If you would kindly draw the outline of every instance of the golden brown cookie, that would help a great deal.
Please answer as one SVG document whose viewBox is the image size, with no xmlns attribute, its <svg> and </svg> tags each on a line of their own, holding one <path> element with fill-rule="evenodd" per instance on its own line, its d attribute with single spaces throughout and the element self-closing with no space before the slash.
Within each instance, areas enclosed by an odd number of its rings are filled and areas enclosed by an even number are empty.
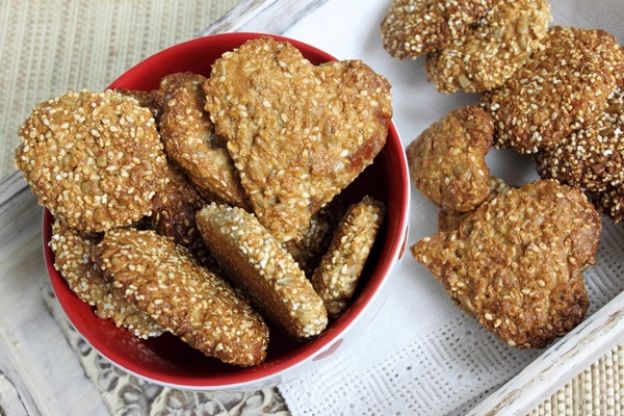
<svg viewBox="0 0 624 416">
<path fill-rule="evenodd" d="M 230 278 L 250 297 L 266 316 L 293 336 L 303 338 L 314 336 L 322 332 L 327 324 L 327 313 L 322 300 L 317 294 L 301 269 L 275 238 L 261 225 L 255 216 L 241 209 L 212 203 L 203 208 L 197 215 L 198 227 L 208 246 Z"/>
<path fill-rule="evenodd" d="M 566 184 L 583 187 L 593 192 L 601 192 L 616 185 L 624 183 L 624 92 L 619 87 L 609 98 L 607 107 L 605 111 L 595 124 L 588 128 L 575 131 L 569 136 L 561 140 L 555 147 L 550 150 L 539 153 L 536 158 L 538 170 L 542 178 L 552 178 Z"/>
<path fill-rule="evenodd" d="M 435 83 L 438 90 L 445 93 L 452 93 L 462 90 L 466 92 L 481 92 L 491 90 L 503 84 L 517 69 L 523 65 L 532 53 L 543 48 L 543 40 L 547 32 L 548 25 L 551 19 L 550 6 L 547 0 L 498 0 L 494 6 L 479 22 L 474 24 L 472 29 L 465 32 L 441 50 L 428 55 L 426 69 L 428 78 Z"/>
<path fill-rule="evenodd" d="M 323 300 L 330 316 L 336 318 L 346 309 L 353 296 L 359 279 L 375 240 L 380 227 L 383 222 L 385 208 L 383 203 L 369 196 L 365 196 L 361 201 L 351 206 L 339 224 L 326 254 L 322 258 L 311 279 L 313 287 Z"/>
<path fill-rule="evenodd" d="M 146 338 L 160 335 L 165 330 L 148 315 L 137 309 L 135 305 L 123 297 L 123 293 L 115 290 L 110 282 L 104 278 L 102 274 L 91 259 L 92 248 L 98 243 L 94 240 L 88 239 L 56 221 L 53 226 L 53 233 L 49 244 L 55 255 L 54 267 L 64 278 L 73 292 L 84 302 L 94 307 L 95 314 L 102 319 L 111 319 L 116 326 L 126 328 L 139 338 Z"/>
<path fill-rule="evenodd" d="M 483 202 L 488 195 L 490 174 L 484 158 L 492 146 L 494 127 L 491 115 L 477 107 L 466 107 L 452 112 L 425 130 L 406 150 L 413 184 L 426 197 L 444 210 L 459 212 L 471 211 Z"/>
<path fill-rule="evenodd" d="M 553 148 L 576 129 L 591 127 L 603 113 L 607 106 L 608 97 L 613 93 L 624 72 L 624 56 L 622 49 L 613 36 L 603 31 L 558 26 L 550 29 L 546 37 L 544 50 L 535 53 L 502 87 L 487 94 L 484 101 L 494 116 L 497 128 L 496 145 L 500 147 L 509 147 L 521 153 L 532 153 Z"/>
<path fill-rule="evenodd" d="M 207 96 L 206 108 L 214 120 L 217 134 L 226 138 L 228 149 L 240 174 L 242 184 L 250 198 L 253 209 L 261 223 L 281 242 L 302 237 L 309 224 L 311 216 L 356 178 L 372 161 L 385 144 L 390 119 L 392 114 L 389 83 L 360 61 L 331 62 L 316 66 L 307 61 L 294 46 L 268 38 L 259 38 L 247 42 L 237 50 L 226 53 L 214 63 L 211 78 L 203 85 Z"/>
<path fill-rule="evenodd" d="M 225 141 L 214 133 L 213 126 L 208 115 L 203 109 L 205 100 L 202 90 L 202 84 L 206 79 L 200 75 L 188 73 L 173 74 L 163 80 L 159 91 L 163 108 L 160 124 L 161 133 L 166 153 L 189 177 L 207 199 L 217 199 L 239 206 L 246 207 L 246 198 L 230 156 L 225 146 Z"/>
<path fill-rule="evenodd" d="M 184 247 L 150 230 L 118 229 L 108 232 L 94 250 L 98 264 L 106 276 L 113 281 L 113 286 L 124 290 L 126 297 L 134 302 L 138 308 L 148 314 L 162 326 L 202 353 L 227 363 L 243 366 L 257 365 L 265 359 L 268 342 L 268 329 L 260 316 L 222 279 L 198 264 Z"/>
<path fill-rule="evenodd" d="M 160 82 L 159 87 L 154 94 L 154 98 L 161 108 L 164 108 L 168 101 L 172 98 L 172 94 L 178 89 L 186 86 L 191 87 L 204 82 L 206 78 L 204 76 L 188 71 L 183 72 L 178 72 L 167 75 L 162 78 Z"/>
<path fill-rule="evenodd" d="M 440 210 L 438 218 L 438 232 L 448 232 L 457 229 L 464 219 L 471 215 L 473 211 L 461 213 L 455 212 L 454 211 Z M 489 183 L 489 192 L 487 198 L 483 203 L 487 203 L 499 195 L 511 189 L 502 179 L 491 176 Z"/>
<path fill-rule="evenodd" d="M 494 0 L 393 0 L 387 15 L 381 24 L 381 34 L 385 49 L 393 56 L 401 59 L 409 57 L 415 58 L 426 53 L 433 52 L 450 46 L 454 40 L 470 29 L 472 24 L 482 18 L 495 2 Z"/>
<path fill-rule="evenodd" d="M 621 185 L 609 188 L 597 195 L 596 205 L 601 211 L 607 215 L 616 223 L 621 222 L 624 218 L 624 185 Z"/>
<path fill-rule="evenodd" d="M 166 186 L 159 192 L 155 196 L 152 201 L 153 205 L 153 213 L 151 217 L 152 226 L 159 234 L 171 237 L 178 243 L 188 247 L 195 239 L 201 238 L 195 224 L 195 214 L 205 203 L 203 199 L 197 191 L 175 167 L 167 166 L 166 171 L 166 175 L 169 180 Z"/>
<path fill-rule="evenodd" d="M 116 89 L 116 91 L 122 94 L 122 95 L 131 97 L 137 100 L 138 104 L 142 107 L 147 108 L 151 111 L 155 119 L 157 120 L 160 114 L 162 109 L 161 104 L 158 97 L 158 90 L 145 91 L 143 90 L 128 90 Z"/>
<path fill-rule="evenodd" d="M 189 250 L 200 263 L 215 272 L 219 271 L 218 264 L 207 248 L 197 228 L 195 218 L 196 212 L 200 210 L 206 202 L 199 193 L 175 167 L 167 165 L 166 175 L 169 180 L 163 189 L 155 195 L 152 201 L 153 205 L 153 213 L 150 219 L 150 225 L 158 234 L 173 238 L 175 242 L 188 248 Z"/>
<path fill-rule="evenodd" d="M 542 180 L 508 191 L 480 207 L 453 232 L 441 232 L 414 245 L 411 251 L 416 260 L 424 265 L 444 284 L 450 295 L 461 307 L 477 318 L 484 327 L 512 346 L 539 348 L 575 327 L 583 318 L 589 303 L 581 272 L 589 265 L 594 263 L 601 227 L 600 216 L 580 189 L 562 185 L 552 180 Z"/>
<path fill-rule="evenodd" d="M 151 112 L 137 104 L 136 100 L 112 91 L 97 93 L 84 91 L 80 93 L 73 92 L 41 103 L 34 108 L 31 114 L 21 127 L 19 133 L 20 143 L 16 151 L 16 163 L 41 204 L 46 206 L 58 219 L 72 228 L 86 232 L 100 232 L 115 227 L 126 226 L 151 213 L 151 199 L 166 183 L 163 173 L 166 161 Z"/>
<path fill-rule="evenodd" d="M 321 258 L 327 250 L 331 241 L 331 237 L 338 223 L 342 218 L 346 209 L 343 199 L 340 194 L 336 198 L 312 216 L 309 227 L 302 238 L 295 240 L 291 240 L 283 244 L 285 248 L 305 273 L 309 279 L 318 265 Z"/>
</svg>

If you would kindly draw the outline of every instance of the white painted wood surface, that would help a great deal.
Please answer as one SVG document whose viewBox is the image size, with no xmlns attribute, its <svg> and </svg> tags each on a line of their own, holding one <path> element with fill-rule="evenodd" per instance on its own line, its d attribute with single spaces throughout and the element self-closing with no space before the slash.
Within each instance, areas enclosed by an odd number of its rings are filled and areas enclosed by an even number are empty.
<svg viewBox="0 0 624 416">
<path fill-rule="evenodd" d="M 469 412 L 467 416 L 492 415 L 526 415 L 543 400 L 584 370 L 609 350 L 624 340 L 624 293 L 621 293 L 598 311 L 589 317 L 577 327 L 549 348 L 540 356 L 522 371 Z"/>
<path fill-rule="evenodd" d="M 29 414 L 26 411 L 25 405 L 22 400 L 14 384 L 4 375 L 0 373 L 0 414 L 13 415 L 20 416 Z"/>
<path fill-rule="evenodd" d="M 200 36 L 217 33 L 242 31 L 261 32 L 269 32 L 275 34 L 280 34 L 289 28 L 307 13 L 315 9 L 328 0 L 243 0 L 234 8 L 220 19 L 198 34 Z"/>
<path fill-rule="evenodd" d="M 0 371 L 5 377 L 4 382 L 14 385 L 21 403 L 2 403 L 3 409 L 10 415 L 21 406 L 31 415 L 98 415 L 107 413 L 97 390 L 85 375 L 74 353 L 69 347 L 58 326 L 48 311 L 40 294 L 40 286 L 48 281 L 43 261 L 41 235 L 41 209 L 30 192 L 24 188 L 0 205 L 0 269 L 2 273 L 0 280 Z M 2 397 L 10 400 L 10 396 Z"/>
</svg>

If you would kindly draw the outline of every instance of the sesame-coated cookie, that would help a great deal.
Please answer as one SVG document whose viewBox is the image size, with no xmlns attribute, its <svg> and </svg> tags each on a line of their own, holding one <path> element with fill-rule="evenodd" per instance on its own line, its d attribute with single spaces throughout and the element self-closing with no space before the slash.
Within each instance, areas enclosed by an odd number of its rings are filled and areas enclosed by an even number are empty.
<svg viewBox="0 0 624 416">
<path fill-rule="evenodd" d="M 551 19 L 550 6 L 547 0 L 499 0 L 485 16 L 469 30 L 454 40 L 442 50 L 428 55 L 426 69 L 428 78 L 435 83 L 438 90 L 445 93 L 452 93 L 462 90 L 466 92 L 481 92 L 491 90 L 503 84 L 517 69 L 523 65 L 532 53 L 543 48 L 543 39 L 546 35 L 548 26 Z"/>
<path fill-rule="evenodd" d="M 223 139 L 215 135 L 213 126 L 208 115 L 204 110 L 205 99 L 202 90 L 202 84 L 206 79 L 200 75 L 188 73 L 170 75 L 161 82 L 160 94 L 163 108 L 159 124 L 166 153 L 189 177 L 206 197 L 215 197 L 228 203 L 240 206 L 246 206 L 246 197 Z"/>
<path fill-rule="evenodd" d="M 369 196 L 365 196 L 361 201 L 351 206 L 339 224 L 327 252 L 322 258 L 311 279 L 313 287 L 323 300 L 330 316 L 336 318 L 346 309 L 355 291 L 359 279 L 384 218 L 385 207 L 383 203 Z"/>
<path fill-rule="evenodd" d="M 84 91 L 80 93 L 73 92 L 38 104 L 19 130 L 20 143 L 16 151 L 16 163 L 41 204 L 46 206 L 58 219 L 72 228 L 86 232 L 100 232 L 116 227 L 128 225 L 151 213 L 151 198 L 167 183 L 163 173 L 166 164 L 166 160 L 152 114 L 149 110 L 138 105 L 136 100 L 112 91 L 97 93 Z"/>
<path fill-rule="evenodd" d="M 538 153 L 536 158 L 538 170 L 542 178 L 552 178 L 566 184 L 583 187 L 592 192 L 600 192 L 617 185 L 624 183 L 624 92 L 619 88 L 608 98 L 608 106 L 595 124 L 587 128 L 575 131 L 569 136 L 564 138 L 552 149 Z"/>
<path fill-rule="evenodd" d="M 150 230 L 116 229 L 107 233 L 94 251 L 99 266 L 107 277 L 113 281 L 113 286 L 124 291 L 126 297 L 134 302 L 138 308 L 147 313 L 163 327 L 206 355 L 227 363 L 243 366 L 257 365 L 265 359 L 268 342 L 268 329 L 262 319 L 244 299 L 240 298 L 224 280 L 198 264 L 184 247 Z"/>
<path fill-rule="evenodd" d="M 184 86 L 191 87 L 195 86 L 204 82 L 206 78 L 204 76 L 188 71 L 184 72 L 178 72 L 167 75 L 162 78 L 159 84 L 159 88 L 154 93 L 155 100 L 161 108 L 164 108 L 167 103 L 172 97 L 173 93 Z"/>
<path fill-rule="evenodd" d="M 509 147 L 521 153 L 532 153 L 553 148 L 576 129 L 587 128 L 594 124 L 607 107 L 608 98 L 622 79 L 624 60 L 622 49 L 613 36 L 603 31 L 558 26 L 550 29 L 544 41 L 544 49 L 536 53 L 500 88 L 485 95 L 484 100 L 495 119 L 497 128 L 496 143 L 497 147 Z"/>
<path fill-rule="evenodd" d="M 512 346 L 540 348 L 575 327 L 583 318 L 589 303 L 581 272 L 589 265 L 594 263 L 601 227 L 600 216 L 581 190 L 560 184 L 553 180 L 542 180 L 508 191 L 480 207 L 454 231 L 439 233 L 414 245 L 411 251 L 416 260 L 426 266 L 445 286 L 451 297 L 464 309 L 477 318 L 484 327 Z"/>
<path fill-rule="evenodd" d="M 388 13 L 381 24 L 381 31 L 384 47 L 392 56 L 402 59 L 409 57 L 416 58 L 421 55 L 439 50 L 451 45 L 453 41 L 460 37 L 491 8 L 496 0 L 393 0 Z"/>
<path fill-rule="evenodd" d="M 173 238 L 175 242 L 188 248 L 189 250 L 201 264 L 206 266 L 211 270 L 218 272 L 218 266 L 215 260 L 208 250 L 197 228 L 195 218 L 196 212 L 200 210 L 206 202 L 199 193 L 175 167 L 167 165 L 166 174 L 169 180 L 162 190 L 155 195 L 152 201 L 153 205 L 153 213 L 150 218 L 151 226 L 158 234 Z"/>
<path fill-rule="evenodd" d="M 151 217 L 152 226 L 159 234 L 171 237 L 178 243 L 188 247 L 197 237 L 201 238 L 195 224 L 195 214 L 205 203 L 203 199 L 197 191 L 175 167 L 167 165 L 166 174 L 169 180 L 162 190 L 156 194 L 152 201 L 153 205 L 153 213 Z"/>
<path fill-rule="evenodd" d="M 598 208 L 612 219 L 616 223 L 621 222 L 624 218 L 624 184 L 609 188 L 602 192 L 598 193 L 595 201 Z"/>
<path fill-rule="evenodd" d="M 227 147 L 240 174 L 242 184 L 250 198 L 253 210 L 262 224 L 281 242 L 302 237 L 309 224 L 311 216 L 354 180 L 372 161 L 385 144 L 392 113 L 389 82 L 360 61 L 329 62 L 318 66 L 311 64 L 293 45 L 268 38 L 258 38 L 247 42 L 238 49 L 226 53 L 214 63 L 210 79 L 204 85 L 206 96 L 206 108 L 214 120 L 217 134 L 227 138 Z"/>
<path fill-rule="evenodd" d="M 157 121 L 161 112 L 161 105 L 158 96 L 158 90 L 147 91 L 143 90 L 125 90 L 118 89 L 114 90 L 125 96 L 131 97 L 137 100 L 138 104 L 142 107 L 147 108 L 151 111 Z"/>
<path fill-rule="evenodd" d="M 454 111 L 432 125 L 410 144 L 406 150 L 413 184 L 426 197 L 443 209 L 458 212 L 465 212 L 473 210 L 485 200 L 488 194 L 490 173 L 484 159 L 492 145 L 494 126 L 492 118 L 488 113 L 477 107 L 466 107 Z"/>
<path fill-rule="evenodd" d="M 229 276 L 255 303 L 267 317 L 295 337 L 306 338 L 319 334 L 324 330 L 328 322 L 326 310 L 321 299 L 294 260 L 275 238 L 262 226 L 255 216 L 242 209 L 212 203 L 203 208 L 197 215 L 198 227 L 208 246 Z"/>
<path fill-rule="evenodd" d="M 438 219 L 438 232 L 448 232 L 457 229 L 464 219 L 471 215 L 473 211 L 461 213 L 441 209 L 439 212 Z M 492 176 L 491 175 L 489 183 L 489 192 L 487 198 L 483 203 L 486 203 L 503 193 L 511 189 L 502 179 Z"/>
<path fill-rule="evenodd" d="M 346 209 L 344 201 L 340 194 L 336 198 L 313 215 L 310 221 L 310 225 L 302 238 L 295 240 L 290 240 L 283 245 L 290 254 L 304 272 L 310 278 L 329 246 L 331 241 L 331 237 L 338 223 L 342 218 Z"/>
<path fill-rule="evenodd" d="M 139 338 L 146 338 L 160 335 L 164 329 L 148 315 L 136 308 L 134 304 L 123 297 L 123 293 L 114 290 L 112 283 L 106 280 L 91 258 L 92 249 L 98 243 L 94 240 L 88 239 L 56 221 L 53 225 L 53 233 L 49 244 L 55 255 L 54 267 L 64 278 L 73 292 L 84 302 L 94 307 L 96 315 L 103 319 L 111 319 L 116 326 L 126 328 Z"/>
</svg>

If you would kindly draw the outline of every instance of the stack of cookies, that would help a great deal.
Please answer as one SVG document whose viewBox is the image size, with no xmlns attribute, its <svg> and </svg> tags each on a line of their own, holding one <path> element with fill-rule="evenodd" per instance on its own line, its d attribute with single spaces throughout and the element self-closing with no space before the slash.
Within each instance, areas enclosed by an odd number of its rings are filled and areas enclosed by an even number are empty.
<svg viewBox="0 0 624 416">
<path fill-rule="evenodd" d="M 269 324 L 299 339 L 310 339 L 325 330 L 330 319 L 338 318 L 349 305 L 384 218 L 384 205 L 369 195 L 349 206 L 341 193 L 371 163 L 384 146 L 392 113 L 389 83 L 360 61 L 344 61 L 313 65 L 292 45 L 265 37 L 252 40 L 214 62 L 209 78 L 193 73 L 175 73 L 163 78 L 157 91 L 72 92 L 39 104 L 21 127 L 15 161 L 39 201 L 56 217 L 50 245 L 55 254 L 55 266 L 79 298 L 93 306 L 96 314 L 144 339 L 169 331 L 208 356 L 239 366 L 255 366 L 265 359 L 269 342 Z"/>
<path fill-rule="evenodd" d="M 441 92 L 450 93 L 459 91 L 478 92 L 488 91 L 501 85 L 519 68 L 523 66 L 531 54 L 544 48 L 544 40 L 551 17 L 548 0 L 394 0 L 388 13 L 381 25 L 384 48 L 396 58 L 416 58 L 425 54 L 427 75 Z"/>
<path fill-rule="evenodd" d="M 595 206 L 618 222 L 624 215 L 624 112 L 622 87 L 624 79 L 624 51 L 613 36 L 603 31 L 559 26 L 548 28 L 550 6 L 543 0 L 466 0 L 395 0 L 381 27 L 385 48 L 398 58 L 427 56 L 427 74 L 441 92 L 483 92 L 481 105 L 456 110 L 428 128 L 407 149 L 413 183 L 423 195 L 440 207 L 439 233 L 412 246 L 412 254 L 443 283 L 455 301 L 511 346 L 541 347 L 580 323 L 589 304 L 581 272 L 594 262 L 602 224 Z M 513 189 L 491 175 L 484 159 L 493 146 L 535 156 L 542 180 Z"/>
</svg>

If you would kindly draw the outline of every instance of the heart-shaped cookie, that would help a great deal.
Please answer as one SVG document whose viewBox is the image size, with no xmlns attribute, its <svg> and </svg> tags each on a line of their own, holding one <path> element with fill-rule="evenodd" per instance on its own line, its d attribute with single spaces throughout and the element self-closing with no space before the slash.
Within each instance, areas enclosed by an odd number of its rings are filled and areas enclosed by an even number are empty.
<svg viewBox="0 0 624 416">
<path fill-rule="evenodd" d="M 247 42 L 237 50 L 226 53 L 214 63 L 210 79 L 203 85 L 206 96 L 206 108 L 214 122 L 217 134 L 226 138 L 228 149 L 240 174 L 242 184 L 260 221 L 282 242 L 301 236 L 309 225 L 310 217 L 357 177 L 373 160 L 385 143 L 388 127 L 392 114 L 389 82 L 360 61 L 329 62 L 318 66 L 311 64 L 293 45 L 268 38 L 259 38 Z"/>
<path fill-rule="evenodd" d="M 580 189 L 560 184 L 553 180 L 541 180 L 505 192 L 484 204 L 462 221 L 457 229 L 427 237 L 413 246 L 411 251 L 416 260 L 425 266 L 444 284 L 450 295 L 462 308 L 477 318 L 482 325 L 512 346 L 540 348 L 573 328 L 582 321 L 589 303 L 582 275 L 584 269 L 595 262 L 601 228 L 601 219 L 594 207 Z"/>
</svg>

